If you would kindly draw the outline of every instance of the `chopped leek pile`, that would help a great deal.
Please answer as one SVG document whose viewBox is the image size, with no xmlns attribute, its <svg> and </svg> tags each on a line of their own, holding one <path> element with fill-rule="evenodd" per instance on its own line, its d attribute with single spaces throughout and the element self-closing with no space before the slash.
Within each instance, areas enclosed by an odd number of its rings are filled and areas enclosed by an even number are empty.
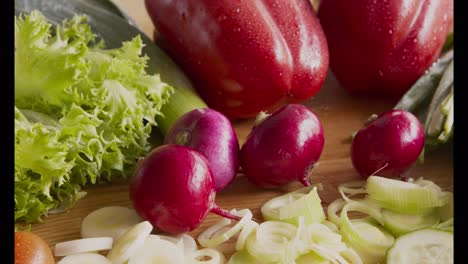
<svg viewBox="0 0 468 264">
<path fill-rule="evenodd" d="M 143 263 L 186 264 L 198 263 L 213 264 L 369 264 L 377 263 L 400 264 L 444 264 L 453 263 L 453 196 L 451 192 L 446 192 L 432 182 L 423 179 L 411 180 L 407 182 L 375 176 L 370 176 L 367 181 L 351 182 L 339 185 L 338 189 L 342 197 L 331 203 L 325 212 L 317 191 L 321 185 L 306 187 L 269 200 L 260 209 L 265 222 L 258 223 L 249 209 L 231 210 L 231 213 L 242 218 L 237 222 L 224 218 L 202 232 L 197 239 L 200 248 L 194 239 L 186 234 L 175 236 L 151 234 L 153 228 L 150 223 L 140 218 L 134 210 L 124 207 L 114 206 L 98 209 L 87 216 L 83 221 L 81 227 L 82 239 L 59 243 L 55 247 L 55 255 L 64 257 L 57 263 L 61 264 L 84 263 L 120 263 L 139 264 Z M 234 251 L 233 255 L 227 260 L 222 251 Z M 109 250 L 106 256 L 95 253 L 100 250 Z M 350 212 L 359 212 L 360 216 L 351 215 Z"/>
<path fill-rule="evenodd" d="M 218 249 L 225 242 L 235 239 L 235 252 L 227 263 L 232 264 L 241 263 L 245 264 L 254 263 L 266 264 L 313 263 L 329 264 L 388 263 L 410 264 L 429 263 L 450 263 L 453 255 L 453 193 L 444 191 L 432 181 L 422 179 L 403 181 L 375 176 L 371 176 L 365 181 L 345 183 L 337 187 L 342 197 L 329 204 L 325 214 L 317 191 L 320 185 L 303 188 L 269 200 L 260 209 L 265 222 L 255 223 L 249 210 L 231 211 L 244 218 L 230 227 L 231 220 L 224 219 L 202 232 L 197 239 L 201 246 Z M 430 253 L 436 262 L 427 262 L 426 256 Z M 435 242 L 430 244 L 424 237 L 431 237 Z M 419 242 L 418 236 L 422 236 Z"/>
<path fill-rule="evenodd" d="M 103 264 L 145 264 L 150 263 L 173 264 L 192 264 L 196 263 L 215 264 L 225 263 L 225 256 L 218 250 L 210 248 L 199 248 L 194 238 L 186 234 L 174 236 L 152 234 L 154 229 L 150 222 L 142 220 L 133 209 L 117 206 L 109 206 L 94 211 L 85 218 L 81 225 L 82 238 L 56 244 L 54 250 L 54 256 L 61 258 L 57 264 L 80 264 L 84 263 Z M 245 214 L 248 221 L 248 215 L 252 216 L 249 210 L 240 210 L 240 214 Z"/>
</svg>

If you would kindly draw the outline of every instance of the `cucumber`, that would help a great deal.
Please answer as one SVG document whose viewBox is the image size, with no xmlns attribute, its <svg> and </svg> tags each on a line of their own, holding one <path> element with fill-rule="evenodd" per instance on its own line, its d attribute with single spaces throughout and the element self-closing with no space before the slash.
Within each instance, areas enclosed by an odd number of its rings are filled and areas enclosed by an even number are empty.
<svg viewBox="0 0 468 264">
<path fill-rule="evenodd" d="M 383 210 L 382 215 L 384 227 L 394 235 L 398 237 L 405 234 L 419 229 L 428 228 L 438 224 L 440 219 L 438 212 L 435 210 L 427 214 L 404 214 L 395 212 L 388 210 Z"/>
<path fill-rule="evenodd" d="M 386 258 L 388 264 L 449 264 L 454 262 L 454 248 L 453 233 L 435 229 L 422 229 L 408 233 L 398 238 L 392 247 L 388 250 Z"/>
</svg>

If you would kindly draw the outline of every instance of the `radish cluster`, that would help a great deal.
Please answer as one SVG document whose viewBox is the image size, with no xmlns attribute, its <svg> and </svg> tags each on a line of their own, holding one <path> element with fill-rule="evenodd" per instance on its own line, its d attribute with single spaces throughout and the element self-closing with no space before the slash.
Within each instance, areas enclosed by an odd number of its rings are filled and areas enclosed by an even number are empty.
<svg viewBox="0 0 468 264">
<path fill-rule="evenodd" d="M 222 190 L 228 186 L 234 179 L 237 173 L 239 165 L 239 145 L 237 137 L 230 121 L 221 113 L 211 109 L 206 108 L 202 109 L 195 109 L 180 117 L 167 133 L 165 140 L 165 144 L 176 144 L 190 147 L 198 151 L 205 156 L 208 161 L 213 172 L 215 189 L 217 192 Z"/>
<path fill-rule="evenodd" d="M 235 132 L 230 121 L 223 114 L 211 109 L 197 109 L 189 112 L 179 118 L 166 135 L 166 144 L 156 148 L 139 162 L 130 183 L 130 198 L 137 213 L 158 229 L 171 234 L 178 234 L 191 231 L 199 225 L 210 211 L 227 218 L 238 220 L 240 218 L 218 207 L 215 203 L 216 192 L 221 190 L 232 182 L 237 173 L 239 164 L 238 159 L 239 146 Z"/>
<path fill-rule="evenodd" d="M 221 113 L 208 108 L 192 110 L 177 120 L 166 136 L 165 144 L 156 148 L 140 161 L 131 180 L 130 189 L 130 197 L 137 214 L 163 232 L 178 234 L 188 232 L 196 228 L 204 219 L 209 212 L 237 221 L 241 218 L 218 207 L 215 202 L 216 193 L 224 189 L 235 179 L 240 166 L 250 182 L 262 188 L 273 188 L 297 181 L 306 186 L 310 185 L 310 174 L 320 158 L 324 145 L 324 129 L 319 119 L 309 108 L 299 104 L 289 104 L 280 108 L 266 117 L 253 127 L 241 149 L 234 129 L 230 121 Z M 382 114 L 357 133 L 352 144 L 351 154 L 354 166 L 359 173 L 366 177 L 384 166 L 382 172 L 392 176 L 399 175 L 407 171 L 417 158 L 424 144 L 424 133 L 416 117 L 405 111 L 393 110 Z"/>
</svg>

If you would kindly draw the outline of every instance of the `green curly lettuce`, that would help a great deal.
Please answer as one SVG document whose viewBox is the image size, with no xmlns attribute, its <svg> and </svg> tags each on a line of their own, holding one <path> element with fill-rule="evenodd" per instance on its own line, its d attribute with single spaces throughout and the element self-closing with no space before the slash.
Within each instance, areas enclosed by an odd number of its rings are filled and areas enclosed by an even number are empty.
<svg viewBox="0 0 468 264">
<path fill-rule="evenodd" d="M 85 16 L 77 16 L 53 27 L 39 11 L 34 11 L 29 14 L 15 17 L 15 217 L 15 223 L 30 223 L 39 222 L 52 210 L 69 208 L 85 193 L 80 189 L 85 185 L 111 180 L 117 176 L 128 177 L 137 159 L 152 149 L 149 140 L 152 127 L 157 125 L 154 117 L 162 116 L 161 108 L 168 100 L 173 92 L 173 88 L 160 80 L 159 75 L 149 75 L 145 70 L 148 63 L 148 57 L 142 55 L 143 42 L 139 36 L 123 44 L 120 48 L 106 49 L 103 42 L 97 42 L 97 38 L 87 23 Z"/>
</svg>

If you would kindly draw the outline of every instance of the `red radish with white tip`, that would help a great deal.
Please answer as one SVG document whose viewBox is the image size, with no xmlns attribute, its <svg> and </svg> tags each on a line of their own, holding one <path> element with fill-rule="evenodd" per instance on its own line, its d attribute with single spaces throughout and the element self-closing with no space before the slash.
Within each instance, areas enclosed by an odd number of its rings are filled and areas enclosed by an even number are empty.
<svg viewBox="0 0 468 264">
<path fill-rule="evenodd" d="M 164 232 L 175 234 L 186 233 L 196 228 L 204 219 L 210 211 L 221 216 L 235 220 L 239 220 L 240 218 L 218 207 L 215 203 L 216 190 L 215 190 L 212 171 L 206 158 L 196 150 L 181 145 L 168 144 L 156 148 L 146 157 L 140 161 L 131 180 L 130 187 L 130 198 L 135 209 L 140 216 L 148 221 L 156 228 Z"/>
<path fill-rule="evenodd" d="M 267 117 L 254 127 L 248 136 L 246 142 L 242 147 L 240 156 L 241 166 L 247 178 L 252 182 L 258 186 L 266 188 L 280 186 L 297 180 L 306 186 L 310 185 L 309 178 L 309 174 L 319 159 L 323 149 L 324 143 L 324 132 L 323 127 L 319 119 L 308 107 L 298 104 L 290 104 L 282 107 Z"/>
<path fill-rule="evenodd" d="M 228 118 L 218 111 L 208 108 L 200 108 L 188 112 L 179 118 L 170 129 L 167 134 L 165 140 L 165 144 L 176 144 L 190 147 L 198 151 L 204 155 L 208 161 L 213 172 L 215 188 L 218 193 L 225 188 L 234 180 L 239 168 L 239 143 L 234 129 Z"/>
<path fill-rule="evenodd" d="M 424 130 L 419 120 L 410 112 L 403 110 L 390 110 L 382 113 L 370 121 L 362 128 L 354 136 L 351 148 L 351 155 L 353 166 L 364 179 L 376 173 L 380 176 L 394 178 L 405 178 L 408 171 L 417 160 L 424 146 Z"/>
</svg>

